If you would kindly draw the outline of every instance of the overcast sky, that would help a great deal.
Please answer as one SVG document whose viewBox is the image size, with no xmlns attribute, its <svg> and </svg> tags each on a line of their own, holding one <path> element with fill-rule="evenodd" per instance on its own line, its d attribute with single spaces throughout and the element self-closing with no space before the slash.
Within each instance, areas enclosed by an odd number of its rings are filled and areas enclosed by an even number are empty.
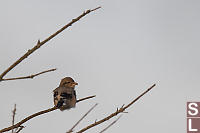
<svg viewBox="0 0 200 133">
<path fill-rule="evenodd" d="M 127 110 L 130 113 L 122 115 L 124 116 L 106 132 L 110 133 L 129 133 L 133 132 L 142 133 L 182 133 L 186 131 L 186 101 L 200 101 L 200 82 L 199 78 L 200 74 L 200 40 L 199 36 L 200 32 L 200 0 L 194 0 L 109 0 L 100 1 L 90 0 L 61 0 L 57 1 L 49 0 L 36 0 L 32 1 L 22 0 L 13 1 L 7 0 L 0 0 L 0 59 L 1 63 L 0 68 L 0 73 L 4 71 L 9 66 L 20 57 L 29 49 L 35 45 L 38 39 L 43 40 L 74 18 L 78 16 L 85 10 L 102 6 L 102 9 L 96 11 L 85 17 L 55 38 L 43 46 L 6 75 L 6 78 L 30 75 L 45 70 L 58 67 L 57 71 L 42 75 L 33 79 L 2 82 L 0 84 L 1 93 L 0 94 L 0 129 L 11 125 L 12 116 L 11 112 L 15 103 L 17 104 L 17 111 L 16 122 L 33 113 L 52 107 L 53 103 L 52 91 L 58 86 L 61 79 L 67 76 L 73 77 L 79 84 L 76 89 L 79 98 L 91 95 L 97 95 L 96 98 L 77 104 L 77 108 L 62 112 L 58 110 L 33 119 L 23 125 L 27 127 L 20 132 L 23 133 L 36 133 L 34 132 L 64 133 L 92 106 L 96 103 L 100 103 L 81 124 L 76 129 L 80 129 L 93 122 L 102 118 L 116 110 L 116 108 L 128 103 L 139 95 L 154 83 L 158 84 L 153 90 L 143 97 L 135 104 Z M 88 131 L 88 133 L 97 133 L 116 118 L 114 118 L 102 125 Z"/>
</svg>

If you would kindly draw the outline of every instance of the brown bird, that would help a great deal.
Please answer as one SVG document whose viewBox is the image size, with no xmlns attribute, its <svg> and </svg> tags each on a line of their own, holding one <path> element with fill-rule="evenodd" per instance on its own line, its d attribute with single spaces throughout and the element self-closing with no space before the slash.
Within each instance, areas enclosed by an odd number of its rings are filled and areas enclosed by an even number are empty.
<svg viewBox="0 0 200 133">
<path fill-rule="evenodd" d="M 76 96 L 75 85 L 78 85 L 78 83 L 77 83 L 70 77 L 66 77 L 62 79 L 60 83 L 59 87 L 58 87 L 53 91 L 54 95 L 54 105 L 62 111 L 75 107 L 76 103 Z"/>
</svg>

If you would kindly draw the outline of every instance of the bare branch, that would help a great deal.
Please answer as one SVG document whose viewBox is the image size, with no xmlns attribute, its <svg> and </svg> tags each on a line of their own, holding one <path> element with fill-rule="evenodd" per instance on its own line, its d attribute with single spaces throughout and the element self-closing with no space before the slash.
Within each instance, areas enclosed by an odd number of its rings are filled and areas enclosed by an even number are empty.
<svg viewBox="0 0 200 133">
<path fill-rule="evenodd" d="M 103 133 L 105 131 L 113 125 L 120 119 L 122 115 L 121 115 L 114 121 L 101 131 L 98 133 Z"/>
<path fill-rule="evenodd" d="M 86 115 L 85 113 L 78 122 L 68 131 L 65 133 L 69 133 L 73 132 L 73 130 L 86 116 L 99 104 L 96 103 L 87 113 L 86 111 Z"/>
<path fill-rule="evenodd" d="M 89 11 L 94 11 L 100 9 L 101 7 L 100 6 L 96 8 Z"/>
<path fill-rule="evenodd" d="M 16 112 L 16 105 L 15 103 L 14 108 L 12 112 L 13 113 L 12 118 L 12 127 L 14 125 Z M 12 128 L 12 133 L 14 133 L 14 130 Z"/>
<path fill-rule="evenodd" d="M 33 79 L 35 77 L 48 72 L 54 71 L 57 69 L 53 68 L 55 69 L 51 69 L 37 73 L 38 74 L 33 74 L 29 76 L 20 77 L 12 78 L 2 79 L 2 81 L 14 80 L 23 79 L 29 79 L 29 78 Z"/>
<path fill-rule="evenodd" d="M 123 106 L 115 112 L 104 118 L 98 121 L 96 121 L 90 125 L 89 125 L 86 127 L 77 132 L 77 133 L 81 133 L 86 131 L 87 130 L 100 124 L 112 118 L 113 117 L 118 115 L 118 114 L 123 112 L 134 103 L 138 100 L 144 95 L 148 92 L 154 87 L 155 87 L 156 84 L 153 85 L 144 92 L 139 96 L 127 105 L 124 107 Z"/>
<path fill-rule="evenodd" d="M 20 128 L 15 132 L 18 133 L 24 128 L 26 128 L 24 126 L 20 126 Z"/>
<path fill-rule="evenodd" d="M 5 75 L 15 67 L 21 62 L 25 59 L 31 54 L 38 49 L 43 45 L 49 41 L 57 35 L 63 31 L 67 28 L 71 26 L 72 26 L 72 24 L 76 22 L 86 15 L 102 7 L 97 7 L 97 8 L 90 10 L 88 10 L 84 12 L 79 16 L 76 18 L 71 20 L 71 22 L 70 22 L 57 31 L 41 42 L 40 41 L 39 39 L 37 43 L 32 49 L 30 49 L 21 57 L 9 67 L 0 75 L 0 81 L 2 80 Z"/>
<path fill-rule="evenodd" d="M 26 122 L 35 117 L 41 115 L 55 110 L 59 108 L 55 107 L 52 107 L 52 108 L 47 109 L 36 113 L 29 116 L 17 123 L 12 126 L 5 128 L 1 130 L 0 129 L 0 133 L 2 133 L 13 129 L 19 127 Z M 79 100 L 77 100 L 77 103 L 81 101 L 86 100 L 90 98 L 93 98 L 95 96 L 88 96 L 90 97 L 83 98 Z"/>
<path fill-rule="evenodd" d="M 77 103 L 82 101 L 85 100 L 96 97 L 96 95 L 92 95 L 94 96 L 90 96 L 77 100 Z"/>
</svg>

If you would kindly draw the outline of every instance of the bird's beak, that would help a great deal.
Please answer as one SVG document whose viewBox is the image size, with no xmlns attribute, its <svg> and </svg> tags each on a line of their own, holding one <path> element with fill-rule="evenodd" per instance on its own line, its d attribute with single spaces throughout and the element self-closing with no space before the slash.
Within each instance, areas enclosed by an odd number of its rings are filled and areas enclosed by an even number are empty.
<svg viewBox="0 0 200 133">
<path fill-rule="evenodd" d="M 79 84 L 75 82 L 71 82 L 68 86 L 73 88 L 77 85 Z"/>
<path fill-rule="evenodd" d="M 74 86 L 77 85 L 79 84 L 75 82 L 72 83 Z"/>
</svg>

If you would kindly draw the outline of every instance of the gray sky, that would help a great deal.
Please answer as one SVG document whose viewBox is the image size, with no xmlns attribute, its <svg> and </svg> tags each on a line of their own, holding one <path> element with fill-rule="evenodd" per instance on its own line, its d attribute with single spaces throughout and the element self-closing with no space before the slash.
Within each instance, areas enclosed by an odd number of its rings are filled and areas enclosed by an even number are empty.
<svg viewBox="0 0 200 133">
<path fill-rule="evenodd" d="M 36 112 L 53 106 L 52 90 L 58 86 L 61 79 L 66 76 L 71 76 L 80 84 L 76 87 L 78 99 L 90 95 L 98 95 L 95 99 L 86 101 L 78 104 L 76 108 L 69 111 L 62 112 L 58 110 L 33 119 L 23 125 L 27 127 L 20 132 L 23 133 L 47 132 L 52 133 L 56 132 L 63 133 L 68 129 L 92 106 L 96 103 L 100 103 L 95 109 L 76 129 L 80 129 L 94 121 L 104 117 L 114 111 L 123 104 L 127 104 L 155 82 L 157 85 L 154 89 L 126 111 L 130 112 L 124 115 L 118 122 L 107 131 L 112 133 L 133 132 L 144 133 L 148 132 L 157 133 L 178 133 L 185 132 L 186 128 L 186 101 L 199 101 L 200 85 L 199 79 L 200 71 L 200 44 L 199 36 L 200 32 L 200 0 L 133 0 L 97 1 L 91 0 L 77 1 L 59 0 L 61 1 L 39 0 L 30 1 L 24 0 L 11 1 L 7 0 L 0 0 L 0 34 L 1 38 L 0 61 L 1 61 L 0 70 L 2 72 L 28 50 L 34 46 L 38 39 L 44 39 L 74 18 L 78 16 L 86 9 L 91 9 L 102 5 L 102 9 L 88 15 L 42 47 L 5 76 L 7 77 L 24 76 L 52 68 L 58 68 L 57 71 L 42 75 L 32 80 L 23 80 L 4 82 L 0 83 L 1 88 L 0 99 L 1 110 L 0 111 L 0 128 L 3 128 L 11 124 L 11 111 L 15 103 L 17 104 L 17 113 L 16 120 L 18 121 L 31 114 Z M 95 133 L 101 130 L 113 120 L 113 119 L 87 132 L 91 133 Z"/>
</svg>

